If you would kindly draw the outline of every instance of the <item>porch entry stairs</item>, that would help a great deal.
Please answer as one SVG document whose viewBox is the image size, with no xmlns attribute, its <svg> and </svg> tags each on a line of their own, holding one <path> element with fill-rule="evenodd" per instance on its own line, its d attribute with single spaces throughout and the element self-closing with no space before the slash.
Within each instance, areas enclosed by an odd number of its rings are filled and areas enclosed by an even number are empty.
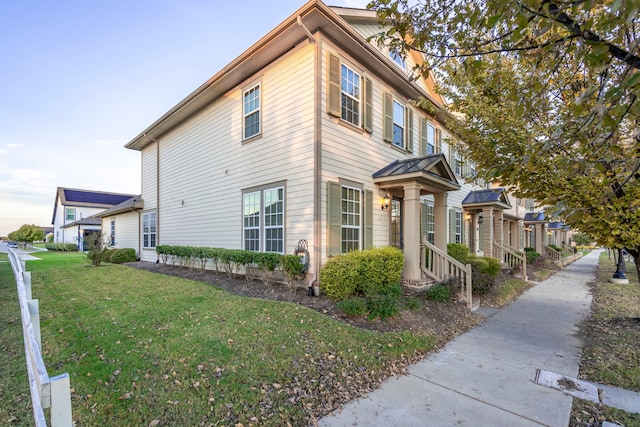
<svg viewBox="0 0 640 427">
<path fill-rule="evenodd" d="M 562 253 L 559 251 L 550 247 L 545 245 L 544 248 L 544 256 L 550 258 L 555 261 L 561 261 L 562 259 Z"/>
<path fill-rule="evenodd" d="M 509 267 L 515 276 L 515 271 L 519 265 L 521 270 L 520 274 L 524 280 L 528 280 L 527 275 L 526 256 L 524 253 L 506 245 L 501 244 L 494 240 L 493 249 L 495 258 L 499 259 L 503 266 Z"/>
<path fill-rule="evenodd" d="M 451 279 L 455 279 L 460 286 L 460 290 L 459 297 L 465 304 L 469 310 L 473 311 L 479 308 L 479 301 L 475 305 L 472 296 L 472 272 L 470 263 L 465 265 L 453 258 L 443 251 L 427 241 L 425 236 L 421 236 L 421 269 L 424 274 L 432 278 L 437 282 L 442 282 Z"/>
</svg>

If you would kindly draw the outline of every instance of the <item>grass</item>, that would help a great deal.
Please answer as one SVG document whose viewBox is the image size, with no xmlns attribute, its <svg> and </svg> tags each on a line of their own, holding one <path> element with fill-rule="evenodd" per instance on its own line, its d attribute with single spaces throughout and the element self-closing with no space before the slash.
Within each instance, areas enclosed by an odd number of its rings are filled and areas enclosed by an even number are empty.
<svg viewBox="0 0 640 427">
<path fill-rule="evenodd" d="M 367 392 L 385 378 L 433 348 L 433 338 L 412 333 L 382 333 L 360 330 L 298 305 L 235 296 L 206 284 L 110 264 L 92 269 L 82 253 L 38 253 L 42 260 L 27 262 L 27 270 L 32 271 L 33 295 L 40 300 L 42 338 L 45 361 L 51 376 L 67 371 L 71 376 L 73 413 L 76 425 L 148 425 L 157 420 L 160 425 L 287 425 L 304 425 L 359 393 Z M 0 381 L 0 424 L 33 425 L 22 345 L 18 304 L 10 264 L 0 264 L 0 370 L 4 373 Z"/>
<path fill-rule="evenodd" d="M 0 252 L 0 261 L 6 261 L 10 260 L 8 258 L 8 254 L 5 252 Z"/>
<path fill-rule="evenodd" d="M 527 290 L 533 286 L 532 283 L 521 279 L 513 278 L 509 278 L 499 287 L 497 289 L 494 296 L 493 295 L 491 301 L 494 307 L 502 307 L 510 303 Z"/>
<path fill-rule="evenodd" d="M 591 315 L 584 325 L 585 345 L 582 354 L 580 370 L 580 378 L 640 392 L 640 287 L 634 263 L 627 263 L 627 276 L 630 283 L 624 286 L 608 283 L 616 268 L 613 260 L 603 253 L 600 259 L 597 281 L 592 290 L 594 296 Z M 604 420 L 628 426 L 640 426 L 640 414 L 633 414 L 585 401 L 575 399 L 572 414 L 572 426 L 587 426 L 591 422 L 598 422 L 598 426 Z"/>
</svg>

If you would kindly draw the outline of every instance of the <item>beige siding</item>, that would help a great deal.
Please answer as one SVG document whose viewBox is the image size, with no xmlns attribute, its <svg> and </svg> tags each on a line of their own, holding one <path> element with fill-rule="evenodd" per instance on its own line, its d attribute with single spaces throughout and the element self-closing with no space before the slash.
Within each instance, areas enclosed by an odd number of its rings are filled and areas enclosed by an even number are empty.
<svg viewBox="0 0 640 427">
<path fill-rule="evenodd" d="M 141 151 L 142 177 L 142 198 L 144 201 L 144 206 L 145 210 L 155 209 L 157 205 L 156 178 L 157 164 L 157 143 L 152 143 L 147 146 Z"/>
<path fill-rule="evenodd" d="M 109 239 L 111 230 L 111 221 L 113 217 L 116 221 L 115 226 L 115 248 L 134 248 L 139 255 L 139 230 L 140 216 L 138 212 L 127 212 L 111 217 L 103 218 L 102 228 L 105 238 Z"/>
<path fill-rule="evenodd" d="M 296 49 L 240 87 L 231 91 L 197 116 L 163 138 L 160 144 L 160 185 L 159 244 L 197 245 L 236 248 L 242 247 L 241 216 L 242 190 L 286 180 L 285 214 L 286 222 L 286 251 L 290 253 L 300 237 L 312 241 L 313 208 L 314 74 L 314 48 L 310 44 Z M 242 142 L 242 92 L 256 83 L 261 83 L 261 109 L 262 136 Z M 145 196 L 145 210 L 148 205 Z"/>
</svg>

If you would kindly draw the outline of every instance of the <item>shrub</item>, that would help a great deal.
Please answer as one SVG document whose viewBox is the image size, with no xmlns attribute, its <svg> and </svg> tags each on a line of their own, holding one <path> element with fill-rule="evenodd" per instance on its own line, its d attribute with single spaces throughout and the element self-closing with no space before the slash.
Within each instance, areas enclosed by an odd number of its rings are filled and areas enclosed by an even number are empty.
<svg viewBox="0 0 640 427">
<path fill-rule="evenodd" d="M 497 278 L 501 267 L 498 259 L 491 257 L 483 257 L 471 256 L 469 262 L 472 267 L 472 291 L 476 294 L 483 295 L 491 291 L 494 286 L 496 278 Z"/>
<path fill-rule="evenodd" d="M 110 248 L 112 249 L 108 249 L 103 252 L 102 259 L 103 262 L 110 262 L 110 259 L 112 255 L 116 250 L 115 248 Z"/>
<path fill-rule="evenodd" d="M 284 255 L 281 259 L 281 264 L 283 270 L 287 276 L 288 280 L 288 284 L 290 288 L 293 288 L 295 281 L 299 278 L 303 276 L 304 265 L 300 256 L 296 255 Z"/>
<path fill-rule="evenodd" d="M 422 301 L 414 296 L 407 298 L 404 302 L 404 308 L 410 310 L 414 311 L 422 309 L 423 305 Z"/>
<path fill-rule="evenodd" d="M 133 262 L 137 261 L 135 249 L 129 248 L 124 248 L 122 249 L 118 249 L 113 253 L 111 257 L 110 262 L 118 264 L 128 262 Z"/>
<path fill-rule="evenodd" d="M 386 247 L 353 252 L 329 259 L 322 267 L 320 271 L 320 281 L 325 293 L 331 298 L 339 301 L 354 296 L 363 296 L 370 297 L 386 293 L 400 282 L 404 260 L 402 252 L 398 249 L 393 247 Z"/>
<path fill-rule="evenodd" d="M 338 302 L 337 307 L 347 314 L 351 316 L 357 316 L 364 315 L 367 311 L 367 302 L 365 298 L 359 297 L 353 297 Z"/>
<path fill-rule="evenodd" d="M 452 293 L 448 286 L 444 284 L 438 284 L 433 286 L 425 291 L 425 295 L 427 299 L 437 302 L 446 302 L 452 299 Z"/>
<path fill-rule="evenodd" d="M 470 256 L 470 252 L 468 247 L 464 244 L 452 243 L 448 243 L 447 246 L 447 254 L 463 264 L 467 264 Z"/>
<path fill-rule="evenodd" d="M 389 294 L 379 294 L 379 295 L 368 297 L 367 302 L 368 315 L 369 321 L 378 317 L 382 320 L 385 320 L 395 315 L 399 312 L 399 298 Z"/>
<path fill-rule="evenodd" d="M 104 238 L 102 234 L 98 233 L 93 233 L 85 238 L 85 244 L 88 246 L 87 257 L 91 260 L 92 266 L 99 266 L 103 258 L 104 253 L 108 250 L 104 242 Z"/>
<path fill-rule="evenodd" d="M 74 252 L 78 249 L 76 244 L 74 243 L 49 243 L 44 245 L 47 250 L 56 251 L 65 251 Z"/>
<path fill-rule="evenodd" d="M 540 258 L 540 254 L 536 252 L 534 248 L 530 247 L 525 247 L 524 249 L 526 257 L 526 261 L 528 265 L 529 264 L 533 263 L 539 256 Z"/>
</svg>

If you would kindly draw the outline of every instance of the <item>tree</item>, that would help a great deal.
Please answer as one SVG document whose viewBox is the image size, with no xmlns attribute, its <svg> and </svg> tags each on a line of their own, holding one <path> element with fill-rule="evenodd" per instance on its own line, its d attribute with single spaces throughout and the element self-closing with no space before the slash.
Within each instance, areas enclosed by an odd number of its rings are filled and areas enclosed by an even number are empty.
<svg viewBox="0 0 640 427">
<path fill-rule="evenodd" d="M 26 243 L 31 244 L 35 241 L 40 241 L 44 240 L 45 236 L 45 232 L 39 227 L 32 225 L 24 224 L 17 230 L 10 233 L 9 234 L 8 238 L 14 241 Z"/>
<path fill-rule="evenodd" d="M 516 195 L 535 199 L 574 228 L 593 236 L 600 244 L 615 248 L 625 248 L 633 257 L 640 275 L 640 106 L 639 11 L 640 0 L 582 0 L 571 2 L 556 0 L 425 0 L 416 6 L 408 6 L 406 1 L 375 0 L 370 4 L 385 25 L 377 40 L 400 50 L 414 49 L 423 52 L 427 61 L 417 66 L 417 72 L 435 71 L 439 81 L 438 90 L 450 103 L 446 109 L 437 110 L 423 99 L 422 104 L 455 131 L 455 139 L 464 142 L 462 149 L 485 178 L 500 182 L 515 191 Z"/>
<path fill-rule="evenodd" d="M 572 236 L 572 240 L 578 245 L 583 246 L 590 245 L 594 240 L 592 237 L 586 234 L 582 233 L 574 233 Z"/>
<path fill-rule="evenodd" d="M 102 260 L 105 252 L 109 249 L 106 243 L 104 235 L 101 233 L 91 233 L 84 237 L 84 241 L 88 248 L 87 253 L 87 258 L 91 260 L 92 266 L 100 266 Z"/>
</svg>

